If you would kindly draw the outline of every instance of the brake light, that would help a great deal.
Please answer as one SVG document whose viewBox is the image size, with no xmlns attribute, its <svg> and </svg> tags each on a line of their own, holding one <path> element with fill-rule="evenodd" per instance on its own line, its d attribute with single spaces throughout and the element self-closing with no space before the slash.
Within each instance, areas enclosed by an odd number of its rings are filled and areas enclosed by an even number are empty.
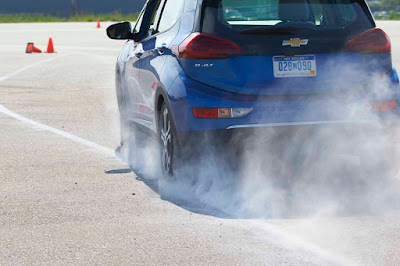
<svg viewBox="0 0 400 266">
<path fill-rule="evenodd" d="M 172 49 L 175 54 L 180 58 L 187 59 L 224 59 L 230 56 L 243 53 L 245 50 L 235 43 L 225 39 L 207 34 L 201 33 L 192 33 L 178 46 L 174 46 Z"/>
<path fill-rule="evenodd" d="M 364 54 L 374 54 L 387 53 L 391 53 L 391 43 L 389 38 L 386 33 L 382 29 L 374 28 L 359 35 L 352 40 L 347 43 L 345 50 L 351 52 L 356 52 Z"/>
</svg>

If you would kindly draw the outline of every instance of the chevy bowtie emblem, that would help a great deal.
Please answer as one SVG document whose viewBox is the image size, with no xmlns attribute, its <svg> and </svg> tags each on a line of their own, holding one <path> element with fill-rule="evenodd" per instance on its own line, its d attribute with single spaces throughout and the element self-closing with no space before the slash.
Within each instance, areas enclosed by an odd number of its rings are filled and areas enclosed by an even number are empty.
<svg viewBox="0 0 400 266">
<path fill-rule="evenodd" d="M 288 46 L 290 45 L 292 47 L 300 47 L 302 45 L 307 45 L 309 40 L 307 39 L 291 38 L 289 39 L 291 40 L 284 40 L 282 44 L 282 46 Z"/>
</svg>

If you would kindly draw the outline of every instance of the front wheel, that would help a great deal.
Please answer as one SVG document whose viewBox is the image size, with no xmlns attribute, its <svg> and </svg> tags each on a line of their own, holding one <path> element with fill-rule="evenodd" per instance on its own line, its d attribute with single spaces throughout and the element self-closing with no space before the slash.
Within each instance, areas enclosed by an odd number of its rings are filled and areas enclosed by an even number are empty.
<svg viewBox="0 0 400 266">
<path fill-rule="evenodd" d="M 159 116 L 158 123 L 158 132 L 160 142 L 161 168 L 163 176 L 166 180 L 172 180 L 176 178 L 176 172 L 178 164 L 178 148 L 176 135 L 170 113 L 165 103 L 163 103 Z"/>
</svg>

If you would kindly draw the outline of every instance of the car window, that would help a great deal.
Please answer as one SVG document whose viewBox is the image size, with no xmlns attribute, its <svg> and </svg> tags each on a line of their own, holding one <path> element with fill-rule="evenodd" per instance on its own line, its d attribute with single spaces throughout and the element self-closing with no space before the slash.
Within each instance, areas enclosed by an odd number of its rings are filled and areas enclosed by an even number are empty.
<svg viewBox="0 0 400 266">
<path fill-rule="evenodd" d="M 374 27 L 374 23 L 364 0 L 243 0 L 203 0 L 199 28 L 200 32 L 217 36 L 235 42 L 254 54 L 261 54 L 282 53 L 282 41 L 291 38 L 301 37 L 312 41 L 307 47 L 314 50 L 329 52 L 336 52 L 343 48 L 344 44 L 355 36 Z M 274 45 L 265 45 L 265 43 L 274 43 Z"/>
<path fill-rule="evenodd" d="M 359 8 L 358 3 L 354 0 L 333 0 L 329 1 L 323 0 L 263 0 L 259 1 L 245 0 L 221 0 L 218 7 L 219 11 L 219 21 L 235 26 L 273 26 L 277 25 L 281 26 L 286 25 L 294 26 L 307 24 L 317 26 L 336 28 L 340 28 L 354 23 L 358 18 L 358 16 L 366 16 Z"/>
<path fill-rule="evenodd" d="M 141 25 L 143 20 L 143 16 L 144 12 L 142 12 L 138 18 L 134 28 L 133 31 L 135 33 L 141 32 L 140 31 Z"/>
<path fill-rule="evenodd" d="M 147 37 L 155 34 L 159 31 L 157 31 L 157 26 L 162 10 L 163 5 L 161 0 L 156 3 L 155 2 L 155 7 L 151 15 L 150 19 L 150 23 L 149 28 L 147 33 Z"/>
<path fill-rule="evenodd" d="M 167 30 L 173 26 L 177 21 L 179 18 L 183 6 L 184 0 L 167 0 L 164 9 L 162 13 L 160 22 L 158 28 L 158 32 L 162 32 Z"/>
<path fill-rule="evenodd" d="M 158 19 L 161 13 L 162 9 L 161 0 L 153 0 L 155 1 L 150 1 L 147 5 L 146 9 L 143 13 L 143 16 L 140 17 L 141 23 L 142 21 L 142 26 L 139 26 L 140 30 L 140 36 L 139 41 L 146 39 L 148 37 L 157 33 L 157 31 L 156 31 Z"/>
</svg>

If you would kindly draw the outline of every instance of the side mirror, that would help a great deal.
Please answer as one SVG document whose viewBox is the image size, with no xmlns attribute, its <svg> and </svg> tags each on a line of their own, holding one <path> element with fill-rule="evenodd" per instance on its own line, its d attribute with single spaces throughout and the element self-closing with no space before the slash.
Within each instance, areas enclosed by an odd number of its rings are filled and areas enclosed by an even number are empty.
<svg viewBox="0 0 400 266">
<path fill-rule="evenodd" d="M 129 39 L 134 39 L 134 33 L 132 33 L 131 23 L 127 21 L 126 22 L 122 22 L 118 23 L 112 25 L 107 28 L 107 34 L 110 39 L 124 40 Z"/>
</svg>

